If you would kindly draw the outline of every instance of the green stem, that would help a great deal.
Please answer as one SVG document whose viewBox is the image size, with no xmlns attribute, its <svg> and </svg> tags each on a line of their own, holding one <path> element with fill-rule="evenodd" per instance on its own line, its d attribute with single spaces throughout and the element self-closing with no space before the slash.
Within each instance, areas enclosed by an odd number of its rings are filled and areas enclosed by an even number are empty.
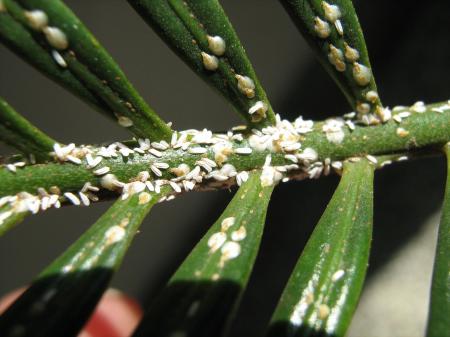
<svg viewBox="0 0 450 337">
<path fill-rule="evenodd" d="M 419 150 L 425 150 L 442 146 L 450 140 L 450 110 L 441 113 L 431 110 L 443 104 L 428 105 L 425 113 L 414 113 L 399 124 L 393 121 L 378 126 L 356 126 L 353 131 L 342 127 L 345 136 L 341 143 L 330 142 L 322 129 L 324 122 L 315 123 L 313 131 L 304 135 L 301 141 L 302 149 L 311 148 L 317 152 L 318 156 L 317 160 L 321 162 L 330 161 L 342 161 L 351 157 L 363 156 L 368 154 L 375 155 L 382 155 Z M 43 164 L 23 167 L 14 173 L 6 169 L 0 170 L 0 196 L 11 195 L 24 191 L 35 193 L 39 187 L 48 189 L 52 186 L 58 186 L 61 191 L 79 191 L 86 182 L 99 186 L 101 177 L 94 174 L 88 167 L 84 158 L 80 166 L 68 162 Z M 205 156 L 214 161 L 215 157 L 212 147 L 207 147 L 207 152 L 202 155 L 192 154 L 187 151 L 171 148 L 162 152 L 162 156 L 158 158 L 148 153 L 141 155 L 136 153 L 125 158 L 120 155 L 114 158 L 104 158 L 101 165 L 95 167 L 108 166 L 113 174 L 122 182 L 128 182 L 140 172 L 149 169 L 151 164 L 158 162 L 167 162 L 172 169 L 183 163 L 188 164 L 191 169 L 195 167 L 195 162 Z M 248 171 L 260 168 L 264 165 L 266 154 L 272 154 L 272 166 L 280 166 L 292 164 L 285 156 L 286 152 L 265 150 L 261 151 L 254 150 L 250 155 L 229 154 L 226 162 L 233 165 L 237 171 Z M 244 140 L 232 142 L 234 148 L 248 146 L 247 134 Z M 171 179 L 174 175 L 165 170 L 161 179 Z M 301 151 L 289 152 L 292 154 L 301 153 Z M 399 134 L 399 128 L 403 131 Z"/>
</svg>

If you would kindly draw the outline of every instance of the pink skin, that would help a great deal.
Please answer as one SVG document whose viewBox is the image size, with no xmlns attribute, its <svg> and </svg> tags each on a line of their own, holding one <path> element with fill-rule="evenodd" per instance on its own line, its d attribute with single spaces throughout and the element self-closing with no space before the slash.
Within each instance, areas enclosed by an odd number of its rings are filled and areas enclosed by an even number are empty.
<svg viewBox="0 0 450 337">
<path fill-rule="evenodd" d="M 103 296 L 94 313 L 84 328 L 77 337 L 129 337 L 134 330 L 142 317 L 142 310 L 137 302 L 119 291 L 114 289 L 109 289 Z M 4 311 L 21 295 L 25 288 L 20 288 L 0 298 L 0 314 Z"/>
</svg>

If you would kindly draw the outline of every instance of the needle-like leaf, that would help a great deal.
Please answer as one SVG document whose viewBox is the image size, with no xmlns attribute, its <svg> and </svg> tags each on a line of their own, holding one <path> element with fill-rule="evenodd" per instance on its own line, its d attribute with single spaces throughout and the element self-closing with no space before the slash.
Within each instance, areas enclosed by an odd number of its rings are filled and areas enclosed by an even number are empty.
<svg viewBox="0 0 450 337">
<path fill-rule="evenodd" d="M 4 234 L 9 230 L 22 221 L 26 216 L 30 214 L 30 212 L 29 211 L 17 212 L 13 211 L 10 206 L 3 206 L 5 207 L 0 207 L 0 237 Z"/>
<path fill-rule="evenodd" d="M 445 197 L 443 205 L 442 215 L 439 227 L 438 237 L 431 290 L 430 308 L 428 320 L 427 333 L 427 337 L 437 337 L 448 336 L 450 332 L 450 259 L 450 170 L 450 142 L 445 147 L 447 158 L 447 179 Z"/>
<path fill-rule="evenodd" d="M 32 155 L 38 161 L 44 161 L 50 159 L 51 157 L 49 153 L 53 150 L 53 145 L 57 142 L 38 129 L 16 111 L 4 100 L 0 96 L 0 140 L 14 147 L 27 156 Z"/>
<path fill-rule="evenodd" d="M 257 253 L 263 230 L 267 208 L 273 187 L 261 187 L 260 173 L 252 173 L 249 178 L 239 189 L 226 209 L 203 238 L 196 246 L 170 280 L 165 289 L 146 313 L 144 318 L 134 336 L 175 336 L 177 332 L 184 336 L 218 336 L 223 334 L 232 317 L 247 283 Z"/>
<path fill-rule="evenodd" d="M 361 27 L 351 0 L 280 0 L 306 40 L 315 52 L 320 62 L 332 77 L 345 95 L 350 104 L 359 114 L 359 118 L 367 124 L 376 123 L 375 116 L 383 121 L 388 118 L 382 108 L 370 63 L 367 49 Z"/>
<path fill-rule="evenodd" d="M 111 109 L 97 97 L 96 97 L 88 90 L 84 86 L 69 70 L 58 65 L 47 50 L 35 40 L 30 32 L 19 22 L 12 17 L 9 12 L 0 12 L 0 41 L 19 56 L 47 76 L 87 102 L 96 109 L 115 118 Z"/>
<path fill-rule="evenodd" d="M 343 336 L 351 320 L 352 315 L 356 307 L 363 283 L 367 266 L 372 232 L 373 198 L 373 166 L 364 159 L 356 163 L 346 163 L 341 181 L 339 185 L 307 244 L 286 286 L 272 319 L 269 332 L 269 336 L 281 337 L 286 336 Z"/>
<path fill-rule="evenodd" d="M 144 218 L 160 196 L 166 193 L 168 189 L 164 189 L 158 197 L 145 192 L 133 195 L 124 200 L 120 199 L 85 233 L 64 253 L 45 269 L 25 292 L 0 318 L 0 330 L 3 336 L 75 336 L 89 317 L 99 299 L 107 287 L 113 274 L 118 269 L 126 251 Z"/>
<path fill-rule="evenodd" d="M 257 78 L 254 70 L 238 37 L 219 2 L 215 0 L 197 0 L 193 1 L 173 0 L 127 0 L 144 19 L 159 35 L 197 74 L 220 92 L 250 124 L 257 126 L 275 123 L 275 116 L 265 93 Z"/>
<path fill-rule="evenodd" d="M 43 0 L 3 0 L 5 10 L 0 13 L 0 32 L 1 40 L 10 48 L 31 64 L 50 77 L 107 113 L 117 119 L 120 125 L 127 128 L 137 136 L 150 138 L 156 140 L 163 139 L 170 140 L 171 130 L 145 102 L 128 80 L 122 71 L 112 58 L 71 10 L 64 5 L 60 0 L 49 1 Z"/>
</svg>

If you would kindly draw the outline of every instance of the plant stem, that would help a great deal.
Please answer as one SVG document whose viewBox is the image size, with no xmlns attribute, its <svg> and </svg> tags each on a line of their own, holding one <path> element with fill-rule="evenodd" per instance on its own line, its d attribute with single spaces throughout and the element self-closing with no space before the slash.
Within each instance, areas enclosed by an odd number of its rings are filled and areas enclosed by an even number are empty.
<svg viewBox="0 0 450 337">
<path fill-rule="evenodd" d="M 313 131 L 304 135 L 301 141 L 302 149 L 311 148 L 317 152 L 318 156 L 317 161 L 324 162 L 330 162 L 341 161 L 353 157 L 363 156 L 368 154 L 378 156 L 415 150 L 423 150 L 428 151 L 444 145 L 450 140 L 450 110 L 438 112 L 431 110 L 443 105 L 440 103 L 427 106 L 427 110 L 422 113 L 414 113 L 399 124 L 393 121 L 375 126 L 356 126 L 353 131 L 345 127 L 341 128 L 345 135 L 344 139 L 339 143 L 330 142 L 327 138 L 327 134 L 322 131 L 325 122 L 316 122 Z M 47 189 L 53 186 L 58 186 L 61 191 L 79 191 L 86 182 L 99 187 L 101 177 L 94 174 L 84 159 L 81 164 L 77 165 L 67 162 L 42 164 L 26 166 L 14 173 L 4 169 L 0 170 L 0 196 L 17 194 L 23 190 L 34 194 L 39 187 Z M 127 157 L 119 155 L 114 158 L 104 158 L 100 166 L 108 166 L 113 174 L 122 182 L 128 182 L 136 177 L 139 172 L 149 169 L 154 162 L 165 162 L 172 168 L 176 167 L 182 163 L 188 164 L 191 169 L 195 167 L 196 161 L 206 156 L 214 161 L 214 150 L 208 146 L 206 154 L 192 154 L 187 151 L 170 148 L 162 152 L 160 159 L 148 153 L 140 155 L 136 153 Z M 272 166 L 283 166 L 293 163 L 285 158 L 286 153 L 266 150 L 262 151 L 253 150 L 251 154 L 241 155 L 234 153 L 230 154 L 226 162 L 233 165 L 237 171 L 249 171 L 263 167 L 267 154 L 272 156 Z M 244 141 L 232 141 L 234 148 L 248 146 L 248 138 L 251 134 L 244 134 Z M 175 176 L 166 170 L 160 179 L 169 179 Z M 301 153 L 301 151 L 288 152 L 292 154 Z M 399 127 L 402 131 L 399 135 Z"/>
</svg>

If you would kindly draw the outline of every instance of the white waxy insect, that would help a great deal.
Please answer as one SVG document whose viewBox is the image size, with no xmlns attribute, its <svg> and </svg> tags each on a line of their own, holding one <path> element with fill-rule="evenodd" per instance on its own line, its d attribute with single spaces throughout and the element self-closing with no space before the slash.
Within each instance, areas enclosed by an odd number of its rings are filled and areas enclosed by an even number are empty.
<svg viewBox="0 0 450 337">
<path fill-rule="evenodd" d="M 293 162 L 294 163 L 298 163 L 298 159 L 295 155 L 289 154 L 288 154 L 284 156 L 284 158 Z"/>
<path fill-rule="evenodd" d="M 47 26 L 48 22 L 48 18 L 45 12 L 41 10 L 34 10 L 30 11 L 25 11 L 25 13 L 24 14 L 27 20 L 29 25 L 34 29 L 36 30 L 40 30 Z"/>
<path fill-rule="evenodd" d="M 123 127 L 129 127 L 133 126 L 133 121 L 129 118 L 125 116 L 119 116 L 118 119 L 118 124 Z"/>
<path fill-rule="evenodd" d="M 90 205 L 90 201 L 87 195 L 83 192 L 80 192 L 78 193 L 81 201 L 84 206 L 88 206 Z"/>
<path fill-rule="evenodd" d="M 141 192 L 138 197 L 139 201 L 137 202 L 141 205 L 142 205 L 146 204 L 151 201 L 152 197 L 151 196 L 148 192 Z"/>
<path fill-rule="evenodd" d="M 214 179 L 218 181 L 225 181 L 229 179 L 229 176 L 222 174 L 218 171 L 213 171 L 207 176 Z"/>
<path fill-rule="evenodd" d="M 235 217 L 226 217 L 221 223 L 221 229 L 222 231 L 226 231 L 235 224 Z"/>
<path fill-rule="evenodd" d="M 339 35 L 342 36 L 344 35 L 344 30 L 342 24 L 343 23 L 339 20 L 336 20 L 334 23 L 336 29 Z"/>
<path fill-rule="evenodd" d="M 172 147 L 176 145 L 178 138 L 178 134 L 176 131 L 172 133 L 171 140 L 170 144 Z"/>
<path fill-rule="evenodd" d="M 169 164 L 168 163 L 160 162 L 156 162 L 152 164 L 154 165 L 154 166 L 160 169 L 165 169 L 169 168 Z"/>
<path fill-rule="evenodd" d="M 353 72 L 353 77 L 358 85 L 363 86 L 364 86 L 370 83 L 372 76 L 371 69 L 359 63 L 355 62 L 353 63 L 353 67 L 352 74 Z"/>
<path fill-rule="evenodd" d="M 15 166 L 12 164 L 6 164 L 6 169 L 10 171 L 15 173 L 17 170 L 16 166 Z"/>
<path fill-rule="evenodd" d="M 217 233 L 212 234 L 207 243 L 211 253 L 213 253 L 219 249 L 225 242 L 227 237 L 225 233 L 221 232 L 217 232 Z"/>
<path fill-rule="evenodd" d="M 219 36 L 209 36 L 208 34 L 207 38 L 208 44 L 209 49 L 217 56 L 222 56 L 225 52 L 226 48 L 226 44 L 223 38 Z"/>
<path fill-rule="evenodd" d="M 60 29 L 56 27 L 47 26 L 42 29 L 42 30 L 49 44 L 53 47 L 59 50 L 63 50 L 67 48 L 68 48 L 69 45 L 68 40 L 64 32 Z"/>
<path fill-rule="evenodd" d="M 366 155 L 366 159 L 370 162 L 374 164 L 377 164 L 378 162 L 377 158 L 371 155 Z"/>
<path fill-rule="evenodd" d="M 182 191 L 180 186 L 176 183 L 171 181 L 169 181 L 169 183 L 173 190 L 178 193 L 182 193 L 180 192 Z"/>
<path fill-rule="evenodd" d="M 374 103 L 379 99 L 379 96 L 377 92 L 372 90 L 371 90 L 366 93 L 366 98 L 369 102 Z"/>
<path fill-rule="evenodd" d="M 219 172 L 225 176 L 229 177 L 233 177 L 237 175 L 237 173 L 236 169 L 233 165 L 229 164 L 225 164 L 220 170 Z"/>
<path fill-rule="evenodd" d="M 328 55 L 329 62 L 335 66 L 336 70 L 340 71 L 341 72 L 345 71 L 346 67 L 346 65 L 344 61 L 344 53 L 338 48 L 332 44 L 330 44 L 329 47 L 330 52 Z"/>
<path fill-rule="evenodd" d="M 358 102 L 356 108 L 357 112 L 361 114 L 366 114 L 370 112 L 370 104 L 366 103 Z"/>
<path fill-rule="evenodd" d="M 331 163 L 331 167 L 335 168 L 334 169 L 339 171 L 342 170 L 343 166 L 343 163 L 340 161 L 336 161 Z"/>
<path fill-rule="evenodd" d="M 396 115 L 403 119 L 406 118 L 407 118 L 412 115 L 411 114 L 409 111 L 403 111 L 399 113 Z"/>
<path fill-rule="evenodd" d="M 345 123 L 347 126 L 351 131 L 355 130 L 355 125 L 351 120 L 347 120 L 346 122 L 345 120 Z"/>
<path fill-rule="evenodd" d="M 410 132 L 405 129 L 400 127 L 396 129 L 396 133 L 399 137 L 403 138 L 408 136 Z"/>
<path fill-rule="evenodd" d="M 231 241 L 228 241 L 223 245 L 221 250 L 222 254 L 221 261 L 231 260 L 232 259 L 236 258 L 240 255 L 241 251 L 241 247 L 239 243 Z"/>
<path fill-rule="evenodd" d="M 341 12 L 338 6 L 336 5 L 332 5 L 324 1 L 322 1 L 322 7 L 324 11 L 324 14 L 327 20 L 333 23 L 341 17 Z"/>
<path fill-rule="evenodd" d="M 344 53 L 346 60 L 348 60 L 350 62 L 355 62 L 359 59 L 360 55 L 357 49 L 353 48 L 345 42 L 344 43 Z"/>
<path fill-rule="evenodd" d="M 202 61 L 205 68 L 206 69 L 210 71 L 216 71 L 219 65 L 219 61 L 217 57 L 201 51 Z"/>
<path fill-rule="evenodd" d="M 153 173 L 158 177 L 161 177 L 162 175 L 162 173 L 160 169 L 154 165 L 150 165 L 150 168 Z"/>
<path fill-rule="evenodd" d="M 342 269 L 337 270 L 334 274 L 333 274 L 331 278 L 333 282 L 335 282 L 342 278 L 345 274 L 345 271 Z"/>
<path fill-rule="evenodd" d="M 328 38 L 331 32 L 330 25 L 325 21 L 318 17 L 315 17 L 314 19 L 315 23 L 314 25 L 314 29 L 318 36 L 323 39 Z"/>
<path fill-rule="evenodd" d="M 195 179 L 195 177 L 196 177 L 200 174 L 201 170 L 200 166 L 195 166 L 195 168 L 187 174 L 186 173 L 185 179 L 188 180 Z"/>
<path fill-rule="evenodd" d="M 183 180 L 183 182 L 182 183 L 185 190 L 185 191 L 189 191 L 194 189 L 195 185 L 195 182 L 191 181 Z"/>
<path fill-rule="evenodd" d="M 135 181 L 125 185 L 123 191 L 124 194 L 133 195 L 144 191 L 147 186 L 146 185 L 146 184 L 139 181 Z"/>
<path fill-rule="evenodd" d="M 71 161 L 71 162 L 76 164 L 79 165 L 82 163 L 80 159 L 79 158 L 72 155 L 67 155 L 67 160 Z"/>
<path fill-rule="evenodd" d="M 164 151 L 168 149 L 169 147 L 169 146 L 166 142 L 160 141 L 162 142 L 152 142 L 151 145 L 154 148 L 158 150 Z M 147 149 L 149 148 L 145 149 L 143 150 L 149 150 Z M 142 146 L 141 147 L 142 149 Z"/>
<path fill-rule="evenodd" d="M 120 148 L 119 151 L 122 156 L 127 157 L 131 154 L 135 153 L 134 152 L 134 150 L 124 147 L 125 148 Z"/>
<path fill-rule="evenodd" d="M 197 160 L 195 164 L 203 168 L 206 172 L 210 173 L 212 171 L 212 167 L 202 160 L 199 160 L 198 162 Z"/>
<path fill-rule="evenodd" d="M 161 154 L 163 153 L 157 150 L 152 148 L 153 149 L 149 149 L 148 152 L 154 156 L 158 158 L 162 157 L 163 154 Z"/>
<path fill-rule="evenodd" d="M 314 161 L 315 161 L 318 159 L 318 155 L 316 151 L 314 149 L 310 148 L 306 148 L 299 154 L 297 154 L 297 158 L 301 160 Z"/>
<path fill-rule="evenodd" d="M 110 228 L 105 232 L 105 236 L 106 242 L 109 245 L 116 243 L 120 241 L 124 238 L 126 233 L 124 228 L 120 227 L 122 226 L 115 225 Z"/>
<path fill-rule="evenodd" d="M 193 154 L 203 154 L 207 152 L 207 148 L 201 147 L 191 147 L 188 149 L 188 153 Z"/>
<path fill-rule="evenodd" d="M 103 167 L 102 167 L 98 169 L 93 171 L 94 174 L 97 175 L 103 175 L 109 172 L 110 170 L 110 168 L 106 166 L 105 166 Z"/>
<path fill-rule="evenodd" d="M 301 148 L 301 144 L 298 142 L 290 142 L 287 144 L 283 144 L 282 147 L 284 150 L 290 152 L 299 150 Z"/>
<path fill-rule="evenodd" d="M 234 241 L 241 241 L 245 239 L 247 235 L 246 227 L 242 226 L 237 230 L 232 232 L 231 235 L 231 239 Z"/>
<path fill-rule="evenodd" d="M 118 181 L 117 177 L 113 174 L 105 174 L 100 180 L 100 185 L 104 188 L 108 190 L 113 191 L 117 189 L 118 187 L 116 183 Z"/>
<path fill-rule="evenodd" d="M 238 148 L 234 149 L 234 152 L 237 154 L 244 155 L 248 155 L 252 153 L 252 148 L 248 147 L 244 147 L 242 148 Z"/>
<path fill-rule="evenodd" d="M 169 170 L 177 176 L 177 177 L 181 177 L 184 176 L 189 173 L 190 169 L 190 168 L 187 164 L 183 163 L 182 163 L 177 167 L 176 168 L 172 168 Z"/>
<path fill-rule="evenodd" d="M 250 77 L 237 74 L 235 77 L 237 79 L 238 89 L 249 98 L 253 98 L 255 95 L 255 86 L 254 82 Z"/>
<path fill-rule="evenodd" d="M 88 164 L 89 168 L 93 168 L 99 164 L 103 159 L 103 157 L 99 156 L 94 158 L 89 152 L 85 157 Z"/>
<path fill-rule="evenodd" d="M 138 180 L 142 182 L 146 182 L 150 177 L 150 173 L 147 171 L 142 171 L 138 173 L 137 178 Z"/>
<path fill-rule="evenodd" d="M 240 186 L 249 179 L 249 175 L 247 171 L 241 171 L 243 172 L 239 172 L 236 176 L 236 181 L 238 186 Z"/>
<path fill-rule="evenodd" d="M 414 103 L 412 107 L 411 108 L 414 112 L 421 113 L 425 112 L 426 111 L 426 107 L 423 101 L 419 101 L 415 103 Z"/>
<path fill-rule="evenodd" d="M 202 161 L 207 164 L 211 167 L 217 167 L 217 164 L 212 160 L 208 158 L 203 158 Z"/>
<path fill-rule="evenodd" d="M 67 64 L 65 60 L 61 54 L 57 51 L 56 50 L 52 50 L 51 52 L 52 56 L 55 61 L 60 67 L 65 68 L 67 67 Z"/>
<path fill-rule="evenodd" d="M 355 112 L 349 112 L 351 113 L 347 113 L 342 116 L 346 119 L 351 119 L 355 118 L 356 114 Z"/>
<path fill-rule="evenodd" d="M 328 317 L 330 313 L 330 309 L 328 305 L 324 304 L 320 304 L 318 308 L 318 315 L 319 319 L 323 320 L 327 318 Z"/>
<path fill-rule="evenodd" d="M 79 206 L 81 203 L 78 197 L 74 194 L 70 192 L 66 192 L 65 194 L 64 192 L 64 197 L 65 197 L 73 204 L 77 206 Z"/>
<path fill-rule="evenodd" d="M 263 117 L 265 117 L 268 109 L 268 105 L 264 102 L 262 101 L 258 101 L 250 107 L 248 111 L 249 114 L 252 115 L 256 113 L 257 114 Z"/>
</svg>

